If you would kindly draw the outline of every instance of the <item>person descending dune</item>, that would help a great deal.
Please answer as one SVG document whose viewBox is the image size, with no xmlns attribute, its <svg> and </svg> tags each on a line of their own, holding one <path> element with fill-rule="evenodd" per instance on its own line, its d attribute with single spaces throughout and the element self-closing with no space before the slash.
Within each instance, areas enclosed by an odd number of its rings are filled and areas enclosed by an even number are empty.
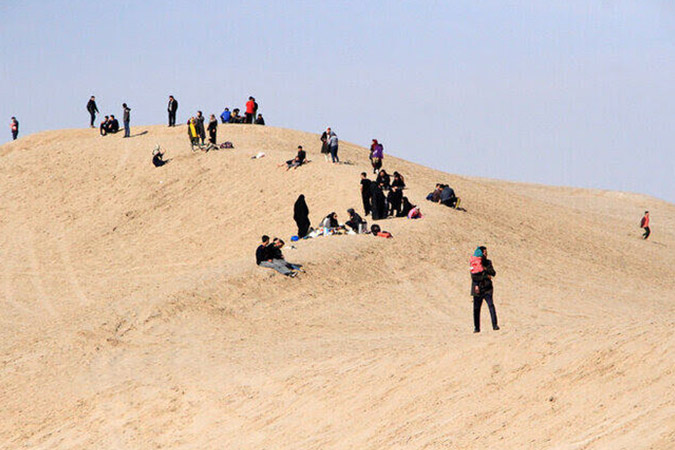
<svg viewBox="0 0 675 450">
<path fill-rule="evenodd" d="M 646 240 L 650 235 L 650 231 L 649 224 L 650 220 L 649 215 L 649 211 L 645 211 L 644 215 L 641 221 L 640 227 L 645 230 L 643 235 L 643 239 Z"/>
<path fill-rule="evenodd" d="M 474 333 L 480 333 L 480 313 L 483 300 L 487 303 L 490 313 L 493 330 L 499 330 L 496 312 L 493 302 L 493 290 L 492 279 L 496 274 L 491 262 L 487 257 L 487 252 L 486 247 L 480 245 L 475 251 L 473 255 L 470 259 L 470 267 L 472 283 L 471 294 L 473 297 L 473 307 Z"/>
</svg>

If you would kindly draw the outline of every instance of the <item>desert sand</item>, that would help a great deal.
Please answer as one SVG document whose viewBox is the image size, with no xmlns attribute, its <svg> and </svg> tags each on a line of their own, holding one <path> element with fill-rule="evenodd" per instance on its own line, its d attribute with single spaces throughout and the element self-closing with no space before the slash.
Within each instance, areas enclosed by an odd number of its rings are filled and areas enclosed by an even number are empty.
<svg viewBox="0 0 675 450">
<path fill-rule="evenodd" d="M 188 448 L 390 449 L 395 448 L 522 449 L 666 449 L 675 447 L 675 256 L 675 205 L 638 194 L 533 185 L 475 178 L 444 173 L 386 155 L 384 168 L 406 176 L 408 198 L 423 209 L 424 220 L 392 219 L 380 223 L 396 237 L 388 240 L 365 235 L 320 237 L 285 247 L 286 259 L 304 264 L 307 272 L 293 280 L 255 265 L 254 251 L 263 233 L 289 240 L 296 230 L 291 213 L 298 194 L 305 193 L 313 225 L 333 210 L 343 222 L 349 206 L 361 211 L 359 173 L 369 168 L 366 149 L 342 141 L 339 166 L 324 163 L 317 134 L 270 127 L 221 125 L 218 139 L 233 141 L 235 150 L 191 153 L 184 125 L 173 130 L 162 126 L 132 127 L 133 138 L 100 137 L 97 130 L 61 130 L 30 135 L 0 147 L 0 306 L 2 310 L 0 333 L 0 447 L 5 448 L 119 449 Z M 496 270 L 495 300 L 501 331 L 491 331 L 487 309 L 483 307 L 481 334 L 473 334 L 468 258 L 477 244 L 487 245 Z M 423 201 L 437 181 L 455 187 L 466 213 Z M 313 162 L 290 173 L 276 165 L 294 155 L 298 144 L 304 146 Z M 151 166 L 151 151 L 158 142 L 173 161 L 161 168 Z M 652 237 L 643 242 L 638 224 L 644 209 L 652 211 Z M 266 157 L 251 159 L 260 150 Z"/>
</svg>

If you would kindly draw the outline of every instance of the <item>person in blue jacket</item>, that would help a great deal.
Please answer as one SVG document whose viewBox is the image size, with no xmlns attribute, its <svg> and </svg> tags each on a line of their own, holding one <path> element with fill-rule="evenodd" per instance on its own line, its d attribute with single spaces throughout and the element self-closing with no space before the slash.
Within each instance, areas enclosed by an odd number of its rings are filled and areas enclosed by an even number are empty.
<svg viewBox="0 0 675 450">
<path fill-rule="evenodd" d="M 229 123 L 231 115 L 230 109 L 226 107 L 220 116 L 221 120 L 221 123 L 226 124 L 224 123 Z"/>
</svg>

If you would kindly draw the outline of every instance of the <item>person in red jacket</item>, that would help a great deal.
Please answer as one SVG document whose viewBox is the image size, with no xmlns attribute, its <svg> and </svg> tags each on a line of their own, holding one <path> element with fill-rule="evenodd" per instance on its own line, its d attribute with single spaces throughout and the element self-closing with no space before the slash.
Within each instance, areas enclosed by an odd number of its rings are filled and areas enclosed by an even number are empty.
<svg viewBox="0 0 675 450">
<path fill-rule="evenodd" d="M 256 106 L 256 104 L 253 98 L 254 97 L 249 97 L 248 101 L 246 102 L 245 123 L 250 124 L 254 123 L 253 122 Z"/>
<path fill-rule="evenodd" d="M 645 231 L 642 238 L 646 240 L 649 236 L 650 234 L 649 221 L 649 211 L 645 211 L 643 218 L 641 220 L 641 225 L 640 225 Z"/>
</svg>

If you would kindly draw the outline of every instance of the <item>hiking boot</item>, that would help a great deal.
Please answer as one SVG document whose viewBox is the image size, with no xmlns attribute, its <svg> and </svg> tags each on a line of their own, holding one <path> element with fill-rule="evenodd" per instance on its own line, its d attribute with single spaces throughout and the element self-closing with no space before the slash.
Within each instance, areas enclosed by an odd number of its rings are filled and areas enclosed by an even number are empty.
<svg viewBox="0 0 675 450">
<path fill-rule="evenodd" d="M 474 329 L 473 333 L 474 332 L 475 333 L 479 333 L 480 331 L 480 329 Z"/>
<path fill-rule="evenodd" d="M 500 330 L 500 327 L 499 326 L 495 326 L 494 325 L 493 330 L 498 331 L 496 330 Z"/>
</svg>

